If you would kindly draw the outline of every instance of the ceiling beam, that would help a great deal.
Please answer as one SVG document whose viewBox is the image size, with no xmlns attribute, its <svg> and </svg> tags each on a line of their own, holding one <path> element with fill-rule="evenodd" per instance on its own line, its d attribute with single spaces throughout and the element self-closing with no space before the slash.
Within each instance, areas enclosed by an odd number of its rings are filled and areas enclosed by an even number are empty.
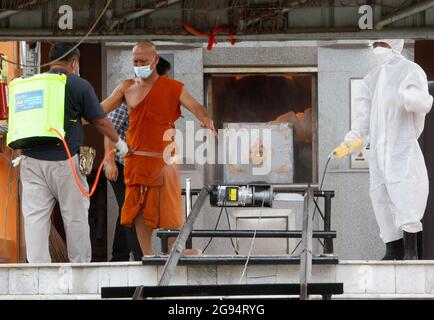
<svg viewBox="0 0 434 320">
<path fill-rule="evenodd" d="M 375 24 L 375 28 L 376 30 L 380 30 L 385 26 L 397 21 L 408 17 L 418 13 L 423 12 L 430 8 L 434 7 L 434 0 L 426 0 L 424 1 L 423 1 L 407 7 L 397 12 L 395 12 L 387 16 L 379 21 Z"/>
<path fill-rule="evenodd" d="M 1 12 L 0 13 L 0 20 L 2 20 L 10 17 L 24 11 L 27 8 L 32 6 L 38 3 L 40 1 L 38 0 L 32 0 L 28 2 L 17 6 L 17 10 L 8 10 Z M 50 0 L 44 0 L 43 2 L 52 1 Z"/>
<path fill-rule="evenodd" d="M 389 38 L 422 39 L 426 40 L 434 38 L 434 27 L 427 27 L 425 28 L 389 28 L 379 31 L 371 30 L 361 31 L 356 28 L 306 28 L 292 29 L 288 32 L 284 33 L 268 34 L 243 34 L 241 33 L 234 35 L 238 41 L 279 41 L 302 40 L 351 40 L 358 39 L 363 40 Z M 146 34 L 146 30 L 135 29 L 134 31 L 128 34 L 121 34 L 113 32 L 108 32 L 104 34 L 93 34 L 88 37 L 87 41 L 132 41 L 151 40 L 172 41 L 190 43 L 207 43 L 206 37 L 198 37 L 186 34 L 172 35 L 150 34 Z M 85 31 L 70 33 L 54 34 L 51 29 L 6 29 L 0 29 L 0 41 L 20 41 L 24 40 L 43 41 L 77 41 L 81 39 L 85 33 Z M 217 35 L 216 39 L 220 42 L 228 42 L 227 35 Z"/>
<path fill-rule="evenodd" d="M 157 11 L 182 2 L 180 1 L 182 0 L 167 0 L 166 2 L 154 8 L 150 9 L 144 9 L 136 11 L 131 12 L 117 17 L 112 18 L 111 29 L 112 30 L 119 25 L 136 19 L 141 18 Z"/>
</svg>

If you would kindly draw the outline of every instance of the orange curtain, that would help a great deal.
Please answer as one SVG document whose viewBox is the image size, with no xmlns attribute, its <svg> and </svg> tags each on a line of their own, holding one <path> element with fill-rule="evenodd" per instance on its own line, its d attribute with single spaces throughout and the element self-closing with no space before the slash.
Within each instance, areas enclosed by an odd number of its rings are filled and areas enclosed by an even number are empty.
<svg viewBox="0 0 434 320">
<path fill-rule="evenodd" d="M 19 258 L 20 242 L 20 217 L 17 178 L 17 169 L 10 169 L 10 162 L 12 158 L 12 154 L 5 145 L 6 136 L 2 135 L 1 143 L 3 144 L 2 148 L 3 152 L 0 153 L 0 263 L 11 263 L 18 262 Z M 9 60 L 18 61 L 18 42 L 0 42 L 0 53 L 4 54 Z M 16 66 L 8 64 L 6 73 L 8 82 L 18 75 L 20 71 Z"/>
</svg>

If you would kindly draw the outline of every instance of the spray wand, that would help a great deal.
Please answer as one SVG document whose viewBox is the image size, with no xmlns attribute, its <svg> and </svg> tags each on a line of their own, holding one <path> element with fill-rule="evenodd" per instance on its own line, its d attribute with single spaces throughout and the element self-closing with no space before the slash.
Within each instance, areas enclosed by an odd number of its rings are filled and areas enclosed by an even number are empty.
<svg viewBox="0 0 434 320">
<path fill-rule="evenodd" d="M 349 144 L 345 144 L 338 147 L 333 150 L 329 157 L 335 159 L 342 158 L 349 155 L 351 152 L 362 147 L 363 147 L 363 140 L 359 139 L 356 139 Z"/>
<path fill-rule="evenodd" d="M 359 139 L 352 141 L 349 145 L 345 144 L 335 148 L 329 156 L 326 163 L 324 171 L 322 177 L 321 185 L 319 190 L 322 191 L 323 186 L 326 173 L 327 173 L 327 169 L 329 164 L 332 159 L 337 159 L 342 158 L 349 155 L 355 150 L 361 148 L 363 145 L 363 140 Z"/>
</svg>

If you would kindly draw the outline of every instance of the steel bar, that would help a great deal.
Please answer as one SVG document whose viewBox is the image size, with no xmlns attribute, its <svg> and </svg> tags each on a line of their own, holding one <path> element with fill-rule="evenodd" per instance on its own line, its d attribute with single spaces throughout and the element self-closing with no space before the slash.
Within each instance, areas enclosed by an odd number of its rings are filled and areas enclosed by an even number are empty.
<svg viewBox="0 0 434 320">
<path fill-rule="evenodd" d="M 312 220 L 314 207 L 313 202 L 313 189 L 309 186 L 306 192 L 304 200 L 303 217 L 303 227 L 302 246 L 303 250 L 300 256 L 300 299 L 305 300 L 309 300 L 308 283 L 310 283 L 312 268 Z"/>
<path fill-rule="evenodd" d="M 247 259 L 247 256 L 232 255 L 220 256 L 213 256 L 204 255 L 200 256 L 184 256 L 179 259 L 179 265 L 244 265 Z M 300 257 L 287 255 L 259 256 L 250 256 L 249 265 L 296 265 L 300 264 Z M 339 260 L 337 256 L 314 256 L 312 259 L 312 264 L 317 265 L 329 265 L 338 264 Z M 148 256 L 142 258 L 142 265 L 164 265 L 167 261 L 169 257 L 157 256 Z"/>
<path fill-rule="evenodd" d="M 208 237 L 221 238 L 250 238 L 254 236 L 255 232 L 254 230 L 193 230 L 191 233 L 191 237 L 204 238 Z M 302 230 L 256 230 L 256 238 L 302 238 Z M 324 238 L 331 239 L 336 238 L 336 231 L 329 231 L 313 231 L 312 234 L 313 238 Z M 156 232 L 156 236 L 162 239 L 169 237 L 175 237 L 181 232 L 177 230 L 160 230 Z"/>
<path fill-rule="evenodd" d="M 330 232 L 331 230 L 331 196 L 326 196 L 325 199 L 324 208 L 325 206 L 324 213 L 324 232 Z M 332 239 L 328 238 L 330 239 L 325 239 L 324 244 L 324 253 L 327 254 L 332 254 L 333 252 L 333 243 Z"/>
<path fill-rule="evenodd" d="M 177 297 L 220 296 L 226 297 L 231 296 L 265 296 L 269 295 L 276 296 L 287 296 L 298 295 L 299 291 L 299 284 L 269 284 L 217 285 L 199 285 L 177 286 L 169 286 L 151 287 L 153 286 L 140 287 L 140 291 L 135 287 L 123 287 L 101 288 L 101 297 L 106 299 L 109 298 L 127 298 L 134 295 L 134 299 L 159 298 Z M 343 283 L 308 283 L 308 289 L 312 294 L 323 295 L 336 295 L 343 294 Z"/>
</svg>

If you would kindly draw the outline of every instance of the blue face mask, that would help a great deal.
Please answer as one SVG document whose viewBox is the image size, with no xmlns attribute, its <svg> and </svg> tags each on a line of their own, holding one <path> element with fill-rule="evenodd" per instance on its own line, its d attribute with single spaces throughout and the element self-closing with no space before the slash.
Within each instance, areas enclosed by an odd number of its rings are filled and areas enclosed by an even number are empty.
<svg viewBox="0 0 434 320">
<path fill-rule="evenodd" d="M 147 65 L 149 66 L 144 66 L 136 67 L 135 65 L 134 69 L 136 77 L 142 78 L 146 79 L 147 78 L 151 75 L 153 71 L 151 67 L 151 65 Z"/>
</svg>

